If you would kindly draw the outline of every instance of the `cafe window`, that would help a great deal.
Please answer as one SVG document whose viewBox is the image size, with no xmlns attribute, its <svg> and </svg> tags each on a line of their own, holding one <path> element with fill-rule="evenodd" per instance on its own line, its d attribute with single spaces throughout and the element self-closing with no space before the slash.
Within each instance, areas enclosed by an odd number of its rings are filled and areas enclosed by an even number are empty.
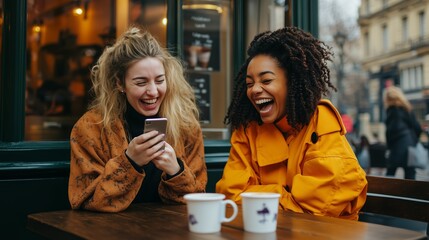
<svg viewBox="0 0 429 240">
<path fill-rule="evenodd" d="M 88 104 L 91 100 L 91 90 L 90 70 L 106 46 L 113 43 L 116 37 L 122 33 L 129 25 L 139 25 L 150 31 L 165 47 L 166 39 L 166 16 L 167 8 L 165 0 L 132 0 L 128 1 L 104 0 L 27 0 L 27 58 L 25 104 L 25 141 L 68 140 L 71 128 L 79 117 L 87 110 Z"/>
<path fill-rule="evenodd" d="M 205 139 L 229 139 L 230 134 L 228 129 L 223 122 L 226 111 L 231 97 L 230 95 L 231 91 L 230 85 L 233 73 L 232 68 L 233 64 L 232 49 L 233 34 L 232 29 L 232 19 L 233 13 L 231 7 L 231 1 L 220 0 L 214 1 L 199 1 L 185 0 L 182 5 L 183 27 L 182 37 L 183 39 L 183 51 L 182 55 L 184 59 L 188 80 L 193 88 L 200 111 L 200 121 Z"/>
<path fill-rule="evenodd" d="M 219 17 L 218 41 L 211 42 L 210 61 L 217 60 L 219 65 L 214 62 L 204 64 L 204 59 L 208 54 L 201 54 L 195 68 L 185 64 L 187 72 L 194 77 L 190 79 L 199 99 L 204 99 L 198 103 L 202 110 L 201 121 L 205 138 L 229 140 L 230 134 L 228 127 L 222 123 L 231 98 L 234 75 L 244 59 L 247 44 L 246 40 L 254 36 L 256 32 L 245 32 L 255 26 L 248 27 L 246 16 L 256 15 L 251 12 L 247 14 L 248 7 L 253 3 L 265 9 L 256 9 L 259 15 L 259 31 L 267 29 L 262 24 L 268 16 L 271 29 L 286 25 L 295 25 L 317 35 L 316 2 L 309 0 L 278 0 L 274 1 L 262 0 L 239 1 L 227 0 L 186 0 L 177 2 L 165 0 L 32 0 L 6 1 L 0 0 L 2 36 L 2 63 L 0 85 L 2 110 L 0 114 L 0 140 L 4 150 L 13 145 L 21 150 L 33 145 L 37 149 L 40 143 L 47 148 L 67 148 L 70 131 L 75 122 L 85 111 L 91 99 L 89 75 L 91 68 L 105 47 L 132 24 L 141 25 L 148 30 L 165 46 L 186 61 L 183 35 L 183 9 L 190 12 L 200 9 L 204 5 L 214 5 Z M 171 19 L 169 23 L 167 14 Z"/>
</svg>

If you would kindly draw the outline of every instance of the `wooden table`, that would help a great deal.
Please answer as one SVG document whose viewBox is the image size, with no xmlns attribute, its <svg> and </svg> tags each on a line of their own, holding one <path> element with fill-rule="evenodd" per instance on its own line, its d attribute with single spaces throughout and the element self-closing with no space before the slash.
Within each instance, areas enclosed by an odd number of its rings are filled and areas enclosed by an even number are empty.
<svg viewBox="0 0 429 240">
<path fill-rule="evenodd" d="M 223 224 L 220 232 L 212 234 L 199 234 L 193 233 L 188 230 L 186 211 L 186 205 L 140 204 L 133 204 L 125 211 L 118 213 L 99 213 L 80 210 L 68 210 L 30 214 L 28 217 L 27 228 L 41 235 L 51 239 L 162 239 L 244 239 L 248 240 L 271 239 L 318 239 L 387 239 L 391 240 L 398 239 L 426 239 L 425 234 L 418 232 L 369 223 L 325 217 L 319 217 L 307 214 L 280 211 L 278 217 L 278 226 L 276 232 L 267 234 L 258 234 L 246 232 L 243 229 L 241 206 L 239 206 L 239 213 L 234 221 Z M 230 208 L 227 213 L 232 213 Z"/>
</svg>

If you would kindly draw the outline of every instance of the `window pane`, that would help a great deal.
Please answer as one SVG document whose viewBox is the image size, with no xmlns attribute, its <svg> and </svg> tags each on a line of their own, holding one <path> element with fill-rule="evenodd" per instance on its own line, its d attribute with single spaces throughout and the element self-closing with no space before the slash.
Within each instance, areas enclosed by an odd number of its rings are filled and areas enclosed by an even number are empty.
<svg viewBox="0 0 429 240">
<path fill-rule="evenodd" d="M 130 1 L 102 0 L 80 1 L 68 0 L 27 0 L 27 71 L 25 140 L 35 141 L 44 140 L 68 140 L 71 129 L 75 122 L 86 110 L 91 98 L 90 90 L 91 86 L 90 75 L 90 70 L 102 52 L 105 46 L 109 44 L 131 24 L 140 25 L 147 29 L 165 45 L 166 39 L 165 23 L 166 13 L 166 6 L 165 1 L 132 0 Z"/>
<path fill-rule="evenodd" d="M 420 88 L 424 87 L 423 84 L 423 75 L 422 66 L 420 65 L 416 67 L 416 77 L 418 85 Z"/>
<path fill-rule="evenodd" d="M 419 37 L 422 38 L 425 36 L 426 32 L 426 25 L 425 12 L 423 11 L 419 13 Z"/>
<path fill-rule="evenodd" d="M 411 89 L 416 89 L 417 85 L 416 87 L 415 68 L 413 67 L 411 67 L 409 72 L 410 74 L 410 78 L 409 76 L 411 84 L 409 85 L 411 85 Z"/>
<path fill-rule="evenodd" d="M 291 19 L 287 19 L 291 16 L 289 14 L 291 10 L 291 1 L 283 1 L 261 0 L 247 0 L 247 12 L 246 16 L 247 30 L 246 48 L 250 44 L 251 40 L 259 33 L 270 30 L 272 31 L 283 27 L 291 23 Z"/>
<path fill-rule="evenodd" d="M 137 25 L 142 26 L 150 32 L 156 37 L 158 41 L 164 45 L 166 44 L 166 39 L 167 9 L 167 5 L 166 0 L 131 0 L 129 4 L 129 13 L 125 13 L 129 15 L 129 25 Z"/>
<path fill-rule="evenodd" d="M 408 19 L 407 17 L 403 17 L 402 20 L 402 39 L 404 43 L 408 40 Z"/>
<path fill-rule="evenodd" d="M 185 0 L 182 5 L 183 17 L 183 53 L 188 79 L 195 92 L 197 103 L 200 109 L 200 121 L 205 139 L 229 139 L 229 131 L 223 122 L 231 92 L 229 84 L 232 80 L 232 43 L 233 39 L 232 30 L 232 16 L 231 1 L 217 0 L 201 1 Z"/>
<path fill-rule="evenodd" d="M 387 25 L 383 25 L 382 28 L 382 38 L 383 50 L 386 51 L 387 51 L 388 47 L 388 32 Z"/>
</svg>

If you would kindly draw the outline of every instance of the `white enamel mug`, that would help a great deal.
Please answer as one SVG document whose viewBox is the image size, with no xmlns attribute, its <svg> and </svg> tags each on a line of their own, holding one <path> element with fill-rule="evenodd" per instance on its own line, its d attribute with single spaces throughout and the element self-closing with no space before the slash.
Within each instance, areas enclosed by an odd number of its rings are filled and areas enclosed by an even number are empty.
<svg viewBox="0 0 429 240">
<path fill-rule="evenodd" d="M 217 193 L 191 193 L 184 196 L 187 204 L 188 224 L 190 232 L 201 233 L 214 233 L 220 231 L 222 222 L 229 222 L 235 219 L 236 215 L 237 217 L 238 209 L 236 203 L 231 200 L 224 200 L 226 195 Z M 233 212 L 230 217 L 226 217 L 226 206 L 227 204 L 233 207 Z"/>
<path fill-rule="evenodd" d="M 242 203 L 243 219 L 244 227 L 245 231 L 249 232 L 260 233 L 266 233 L 275 232 L 277 227 L 277 218 L 279 206 L 279 200 L 280 194 L 276 193 L 264 192 L 245 192 L 240 194 L 242 198 Z"/>
</svg>

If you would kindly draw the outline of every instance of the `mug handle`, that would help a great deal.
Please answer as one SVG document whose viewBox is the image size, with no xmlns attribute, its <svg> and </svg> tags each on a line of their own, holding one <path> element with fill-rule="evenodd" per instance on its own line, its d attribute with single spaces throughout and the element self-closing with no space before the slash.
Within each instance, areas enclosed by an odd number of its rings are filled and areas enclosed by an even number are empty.
<svg viewBox="0 0 429 240">
<path fill-rule="evenodd" d="M 220 221 L 223 222 L 232 222 L 230 221 L 234 220 L 238 213 L 238 209 L 237 204 L 233 201 L 229 199 L 225 200 L 222 201 L 222 202 L 224 210 L 225 210 L 224 213 L 225 214 L 222 220 Z M 233 211 L 232 215 L 228 218 L 225 216 L 226 214 L 226 206 L 227 204 L 231 205 L 233 209 Z"/>
</svg>

